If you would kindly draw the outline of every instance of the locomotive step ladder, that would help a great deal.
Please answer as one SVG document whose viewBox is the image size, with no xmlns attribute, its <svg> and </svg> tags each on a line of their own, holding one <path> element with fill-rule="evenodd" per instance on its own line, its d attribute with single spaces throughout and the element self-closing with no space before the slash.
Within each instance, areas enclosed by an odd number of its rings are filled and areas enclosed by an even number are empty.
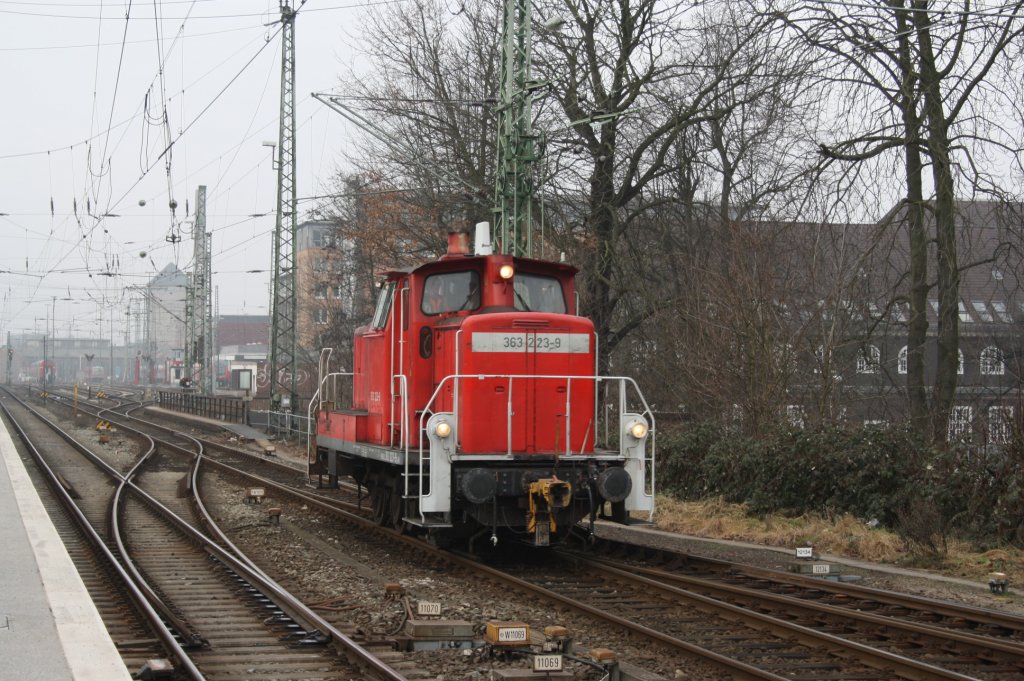
<svg viewBox="0 0 1024 681">
<path fill-rule="evenodd" d="M 450 528 L 454 527 L 450 520 L 446 519 L 440 514 L 425 514 L 425 518 L 418 515 L 407 517 L 403 517 L 403 521 L 413 526 L 427 529 L 431 529 L 435 528 L 439 529 Z"/>
</svg>

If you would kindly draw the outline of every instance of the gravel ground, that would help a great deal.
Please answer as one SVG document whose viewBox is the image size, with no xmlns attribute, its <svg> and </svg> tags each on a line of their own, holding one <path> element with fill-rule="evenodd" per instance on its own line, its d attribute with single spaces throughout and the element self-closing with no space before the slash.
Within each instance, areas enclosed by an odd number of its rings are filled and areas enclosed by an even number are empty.
<svg viewBox="0 0 1024 681">
<path fill-rule="evenodd" d="M 481 582 L 479 578 L 426 560 L 417 552 L 390 544 L 288 500 L 267 498 L 261 506 L 243 503 L 244 487 L 213 475 L 204 485 L 204 493 L 222 524 L 251 557 L 270 571 L 281 584 L 314 604 L 330 600 L 340 616 L 366 635 L 387 635 L 400 631 L 404 618 L 402 604 L 386 595 L 384 584 L 399 583 L 411 601 L 424 600 L 441 602 L 443 618 L 471 622 L 480 638 L 488 620 L 528 622 L 533 632 L 542 632 L 546 625 L 568 626 L 580 655 L 595 647 L 609 647 L 630 663 L 671 679 L 714 679 L 726 677 L 701 664 L 687 659 L 666 657 L 664 651 L 631 642 L 616 632 L 597 630 L 589 619 L 558 611 L 543 603 L 525 603 L 518 594 Z M 489 679 L 491 669 L 527 666 L 521 658 L 507 661 L 487 658 L 482 652 L 439 651 L 413 653 L 412 658 L 439 681 Z M 266 519 L 267 503 L 283 509 L 280 525 L 269 524 Z M 576 666 L 577 679 L 595 679 L 595 674 Z"/>
<path fill-rule="evenodd" d="M 863 579 L 858 583 L 870 587 L 936 598 L 1024 615 L 1024 597 L 1014 589 L 1012 574 L 1009 594 L 997 596 L 989 592 L 987 582 L 946 575 L 932 571 L 907 569 L 885 564 L 869 562 L 836 555 L 824 555 L 822 559 L 843 564 L 843 575 L 858 575 Z M 608 523 L 598 523 L 597 535 L 712 558 L 774 569 L 787 570 L 793 556 L 793 551 L 710 537 L 695 537 L 648 529 L 642 526 L 624 527 Z M 277 454 L 280 458 L 305 465 L 305 448 L 278 443 Z"/>
<path fill-rule="evenodd" d="M 1011 587 L 1009 594 L 996 596 L 989 591 L 987 582 L 959 578 L 923 570 L 912 570 L 885 564 L 868 562 L 835 555 L 822 555 L 822 560 L 842 564 L 842 575 L 855 575 L 862 578 L 857 583 L 864 586 L 956 602 L 989 609 L 1006 611 L 1024 616 L 1024 598 Z M 609 538 L 706 557 L 771 569 L 788 570 L 793 558 L 793 552 L 780 549 L 715 538 L 694 537 L 635 527 L 623 527 L 600 522 L 596 534 Z"/>
<path fill-rule="evenodd" d="M 622 659 L 669 679 L 720 679 L 718 672 L 685 658 L 667 657 L 663 651 L 630 641 L 613 631 L 598 631 L 589 620 L 539 604 L 523 603 L 516 593 L 502 591 L 475 578 L 426 561 L 407 549 L 391 546 L 300 505 L 268 497 L 261 506 L 243 503 L 244 487 L 234 481 L 211 475 L 204 484 L 205 493 L 220 522 L 239 544 L 280 583 L 312 603 L 330 601 L 327 616 L 350 630 L 383 637 L 400 630 L 404 621 L 404 604 L 385 593 L 385 583 L 399 583 L 411 600 L 441 601 L 444 619 L 467 620 L 481 633 L 488 620 L 525 621 L 537 632 L 552 623 L 568 627 L 573 633 L 577 650 L 584 652 L 597 646 L 614 649 Z M 863 585 L 1024 614 L 1024 602 L 1013 590 L 1006 596 L 993 596 L 984 584 L 930 573 L 852 561 L 830 555 L 825 558 L 845 563 L 843 573 L 861 575 Z M 711 538 L 697 538 L 646 529 L 599 523 L 598 535 L 773 569 L 786 569 L 792 556 L 789 552 Z M 412 654 L 417 666 L 429 672 L 423 679 L 483 681 L 492 669 L 512 666 L 523 667 L 526 662 L 489 659 L 477 652 L 439 651 Z M 277 457 L 305 466 L 305 448 L 277 442 Z M 122 465 L 127 459 L 128 442 L 115 436 L 107 446 Z M 272 505 L 283 509 L 280 525 L 269 524 L 266 509 Z M 98 438 L 95 432 L 82 427 L 82 438 L 92 444 Z M 593 679 L 582 667 L 574 667 L 577 679 Z M 241 445 L 233 435 L 222 435 L 223 440 Z"/>
</svg>

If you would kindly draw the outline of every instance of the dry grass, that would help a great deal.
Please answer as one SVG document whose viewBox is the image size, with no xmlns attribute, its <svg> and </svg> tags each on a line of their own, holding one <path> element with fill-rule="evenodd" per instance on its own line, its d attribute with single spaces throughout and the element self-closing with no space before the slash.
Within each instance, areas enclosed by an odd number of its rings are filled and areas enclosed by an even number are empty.
<svg viewBox="0 0 1024 681">
<path fill-rule="evenodd" d="M 790 548 L 811 544 L 819 552 L 878 562 L 930 568 L 952 575 L 979 578 L 994 570 L 999 570 L 1012 574 L 1024 574 L 1024 552 L 1014 549 L 1001 549 L 984 553 L 969 544 L 953 540 L 947 541 L 945 556 L 935 556 L 912 545 L 888 530 L 871 528 L 849 515 L 832 519 L 814 516 L 787 517 L 779 516 L 760 517 L 748 515 L 745 506 L 725 503 L 721 499 L 696 502 L 684 502 L 659 495 L 655 519 L 656 526 L 660 529 L 694 536 L 744 541 L 764 545 Z"/>
</svg>

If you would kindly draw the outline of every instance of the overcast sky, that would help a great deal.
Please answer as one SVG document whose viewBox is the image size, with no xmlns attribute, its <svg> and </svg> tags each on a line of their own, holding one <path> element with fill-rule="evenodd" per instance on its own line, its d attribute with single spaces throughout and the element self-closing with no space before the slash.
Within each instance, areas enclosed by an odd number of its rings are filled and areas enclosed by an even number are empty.
<svg viewBox="0 0 1024 681">
<path fill-rule="evenodd" d="M 213 280 L 221 314 L 267 314 L 276 187 L 271 150 L 260 142 L 277 140 L 280 73 L 280 4 L 263 0 L 163 0 L 106 2 L 102 0 L 0 0 L 0 73 L 3 131 L 0 143 L 0 289 L 0 333 L 44 332 L 55 323 L 57 336 L 108 336 L 112 316 L 116 342 L 123 342 L 129 299 L 169 262 L 191 270 L 191 223 L 197 186 L 207 186 L 207 231 L 212 232 Z M 340 74 L 357 60 L 355 46 L 363 13 L 385 3 L 350 0 L 307 0 L 296 20 L 297 169 L 299 198 L 325 193 L 332 173 L 344 164 L 344 152 L 352 137 L 339 116 L 308 96 L 310 92 L 336 90 Z M 179 234 L 185 237 L 174 245 L 167 237 Z M 165 153 L 168 135 L 173 142 L 169 157 Z M 169 205 L 172 198 L 178 203 L 173 218 Z"/>
</svg>

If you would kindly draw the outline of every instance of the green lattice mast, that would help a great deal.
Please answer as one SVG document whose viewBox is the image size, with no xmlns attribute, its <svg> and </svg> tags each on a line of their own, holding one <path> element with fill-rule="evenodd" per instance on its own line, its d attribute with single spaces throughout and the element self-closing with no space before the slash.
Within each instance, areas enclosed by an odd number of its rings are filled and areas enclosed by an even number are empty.
<svg viewBox="0 0 1024 681">
<path fill-rule="evenodd" d="M 536 139 L 532 129 L 532 84 L 530 72 L 532 35 L 531 16 L 531 0 L 505 0 L 502 36 L 501 80 L 498 101 L 498 128 L 494 215 L 494 241 L 500 248 L 500 253 L 532 257 L 532 228 L 534 183 L 533 167 L 538 158 Z"/>
</svg>

